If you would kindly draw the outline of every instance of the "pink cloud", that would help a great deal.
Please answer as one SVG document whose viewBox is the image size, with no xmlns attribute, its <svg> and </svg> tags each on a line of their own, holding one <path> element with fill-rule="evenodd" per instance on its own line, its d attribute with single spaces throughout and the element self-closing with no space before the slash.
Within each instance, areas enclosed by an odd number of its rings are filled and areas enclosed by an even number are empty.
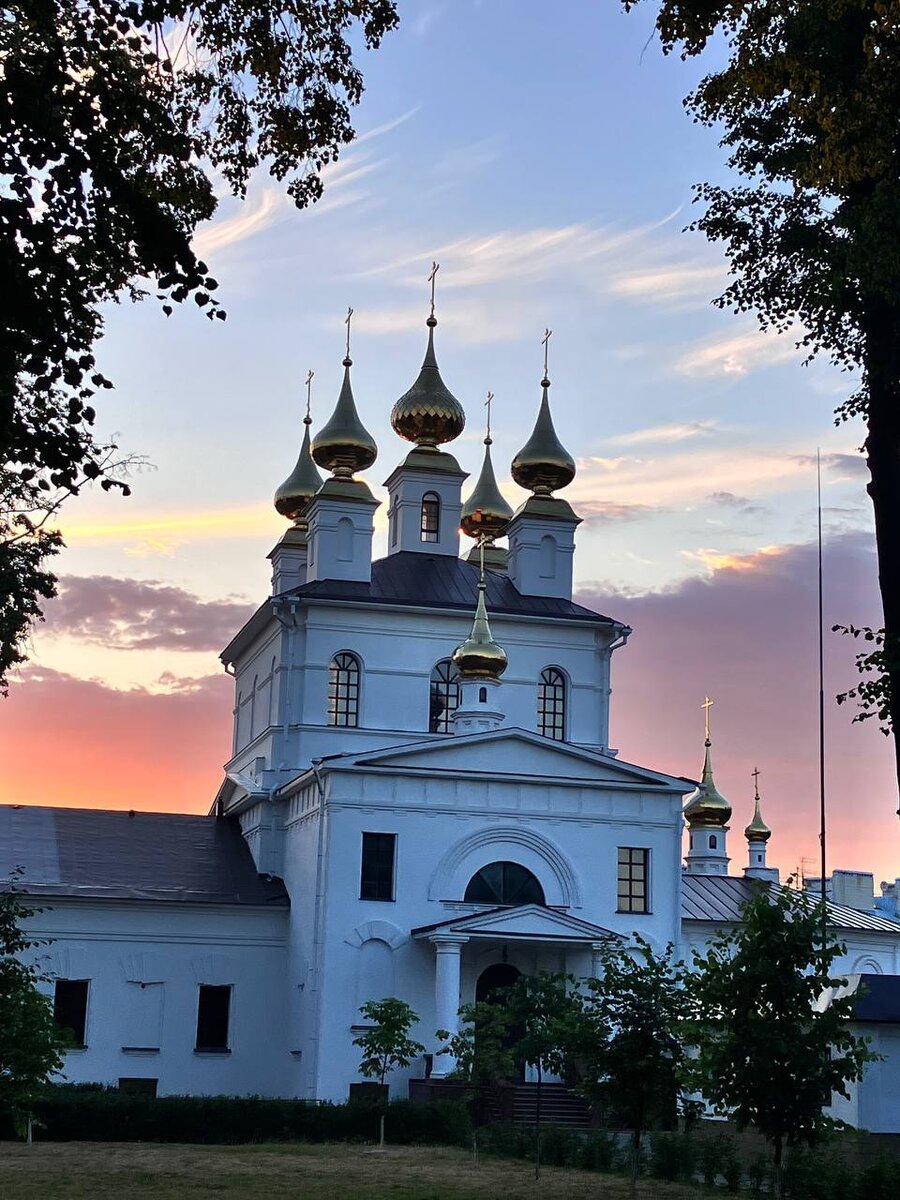
<svg viewBox="0 0 900 1200">
<path fill-rule="evenodd" d="M 193 680 L 167 680 L 169 691 L 159 694 L 140 689 L 120 691 L 51 670 L 28 668 L 3 705 L 0 733 L 0 803 L 36 803 L 79 807 L 206 812 L 221 781 L 221 765 L 229 756 L 233 682 L 224 673 Z"/>
<path fill-rule="evenodd" d="M 578 599 L 628 623 L 635 631 L 627 647 L 617 653 L 613 663 L 612 739 L 625 759 L 696 778 L 702 763 L 701 701 L 706 693 L 713 697 L 714 763 L 717 783 L 735 809 L 729 846 L 734 871 L 746 865 L 746 845 L 741 833 L 752 812 L 752 768 L 759 765 L 764 817 L 774 830 L 769 858 L 786 873 L 804 863 L 808 874 L 818 872 L 816 561 L 814 545 L 773 548 L 732 562 L 723 558 L 708 578 L 693 578 L 667 591 L 636 597 L 607 592 L 580 595 Z M 874 871 L 877 882 L 900 874 L 896 789 L 891 744 L 872 723 L 851 724 L 854 709 L 837 707 L 833 697 L 856 679 L 853 644 L 826 631 L 826 728 L 829 867 Z M 825 631 L 834 623 L 880 624 L 874 552 L 869 536 L 852 532 L 828 541 L 825 548 Z"/>
</svg>

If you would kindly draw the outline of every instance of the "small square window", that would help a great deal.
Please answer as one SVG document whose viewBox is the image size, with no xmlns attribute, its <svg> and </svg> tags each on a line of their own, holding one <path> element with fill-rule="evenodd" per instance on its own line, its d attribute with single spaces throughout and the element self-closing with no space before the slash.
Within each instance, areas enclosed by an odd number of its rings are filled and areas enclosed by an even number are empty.
<svg viewBox="0 0 900 1200">
<path fill-rule="evenodd" d="M 618 847 L 617 884 L 617 912 L 646 913 L 650 911 L 649 898 L 649 850 L 644 848 Z"/>
<path fill-rule="evenodd" d="M 394 880 L 396 835 L 392 833 L 373 833 L 363 832 L 360 892 L 360 898 L 364 900 L 392 901 L 394 897 Z"/>
</svg>

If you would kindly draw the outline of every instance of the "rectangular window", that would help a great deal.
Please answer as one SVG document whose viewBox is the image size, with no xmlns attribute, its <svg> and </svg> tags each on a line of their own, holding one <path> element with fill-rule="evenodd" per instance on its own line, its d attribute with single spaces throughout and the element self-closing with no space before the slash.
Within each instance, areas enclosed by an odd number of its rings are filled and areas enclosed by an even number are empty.
<svg viewBox="0 0 900 1200">
<path fill-rule="evenodd" d="M 371 833 L 365 832 L 362 836 L 362 854 L 360 898 L 366 900 L 379 900 L 392 901 L 394 897 L 394 872 L 396 835 L 391 833 Z"/>
<path fill-rule="evenodd" d="M 646 913 L 650 911 L 649 900 L 649 850 L 644 848 L 618 847 L 617 912 L 627 912 Z"/>
<path fill-rule="evenodd" d="M 158 1079 L 154 1078 L 134 1077 L 121 1077 L 118 1081 L 118 1087 L 119 1091 L 126 1094 L 147 1096 L 155 1098 L 157 1094 Z"/>
<path fill-rule="evenodd" d="M 200 985 L 199 990 L 196 1044 L 196 1051 L 217 1052 L 229 1052 L 229 1026 L 231 991 L 231 985 Z"/>
<path fill-rule="evenodd" d="M 85 1048 L 86 1017 L 89 980 L 77 980 L 57 979 L 55 983 L 54 1000 L 54 1021 L 59 1028 L 68 1034 L 71 1045 L 77 1048 Z"/>
</svg>

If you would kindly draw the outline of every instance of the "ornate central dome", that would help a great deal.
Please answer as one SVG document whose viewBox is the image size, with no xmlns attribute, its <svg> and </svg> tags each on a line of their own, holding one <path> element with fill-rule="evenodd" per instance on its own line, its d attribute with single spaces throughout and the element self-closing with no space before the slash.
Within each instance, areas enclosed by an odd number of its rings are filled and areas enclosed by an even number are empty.
<svg viewBox="0 0 900 1200">
<path fill-rule="evenodd" d="M 429 331 L 427 349 L 419 375 L 412 387 L 395 403 L 391 415 L 391 425 L 399 436 L 422 447 L 433 449 L 458 437 L 465 427 L 465 413 L 462 406 L 445 385 L 441 377 L 435 355 L 433 342 L 436 319 L 432 314 L 427 321 Z"/>
</svg>

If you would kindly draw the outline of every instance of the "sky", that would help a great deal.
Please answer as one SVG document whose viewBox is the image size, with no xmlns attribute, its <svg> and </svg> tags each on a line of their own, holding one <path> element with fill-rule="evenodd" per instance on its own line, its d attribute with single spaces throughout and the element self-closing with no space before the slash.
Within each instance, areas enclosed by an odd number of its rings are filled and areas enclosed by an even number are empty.
<svg viewBox="0 0 900 1200">
<path fill-rule="evenodd" d="M 468 427 L 452 448 L 465 470 L 478 473 L 486 391 L 493 391 L 494 462 L 511 503 L 523 500 L 507 466 L 530 432 L 540 395 L 543 331 L 551 327 L 551 397 L 558 434 L 577 459 L 578 473 L 566 495 L 581 516 L 575 570 L 579 598 L 635 629 L 613 664 L 612 735 L 623 759 L 695 778 L 702 763 L 702 699 L 712 695 L 716 783 L 733 804 L 732 870 L 746 865 L 742 829 L 752 812 L 752 769 L 758 765 L 772 861 L 784 871 L 817 871 L 815 452 L 822 448 L 826 624 L 880 624 L 875 560 L 860 425 L 834 426 L 833 413 L 854 382 L 820 361 L 805 365 L 794 336 L 762 335 L 750 315 L 737 317 L 710 304 L 728 280 L 721 252 L 690 231 L 693 183 L 728 178 L 714 132 L 691 123 L 681 103 L 704 67 L 661 55 L 649 1 L 626 16 L 612 0 L 404 0 L 400 26 L 375 53 L 359 55 L 367 89 L 354 121 L 359 137 L 325 173 L 325 197 L 311 210 L 297 213 L 272 179 L 256 178 L 243 204 L 226 198 L 196 241 L 217 280 L 227 322 L 209 322 L 191 306 L 167 319 L 152 302 L 111 307 L 98 360 L 116 388 L 104 396 L 99 426 L 144 462 L 133 471 L 131 499 L 91 491 L 69 505 L 62 520 L 68 548 L 57 562 L 62 586 L 0 713 L 0 801 L 205 812 L 229 754 L 232 692 L 216 655 L 269 589 L 267 553 L 285 527 L 270 499 L 297 457 L 306 372 L 312 368 L 314 429 L 328 418 L 340 385 L 345 312 L 353 306 L 353 384 L 358 407 L 380 450 L 368 479 L 375 491 L 406 451 L 388 424 L 391 405 L 415 380 L 424 348 L 430 262 L 437 259 L 437 350 L 444 380 L 467 409 Z M 830 867 L 874 871 L 876 883 L 900 875 L 890 742 L 832 699 L 855 681 L 851 639 L 826 634 L 827 757 Z M 385 507 L 376 514 L 376 554 L 384 553 Z"/>
</svg>

